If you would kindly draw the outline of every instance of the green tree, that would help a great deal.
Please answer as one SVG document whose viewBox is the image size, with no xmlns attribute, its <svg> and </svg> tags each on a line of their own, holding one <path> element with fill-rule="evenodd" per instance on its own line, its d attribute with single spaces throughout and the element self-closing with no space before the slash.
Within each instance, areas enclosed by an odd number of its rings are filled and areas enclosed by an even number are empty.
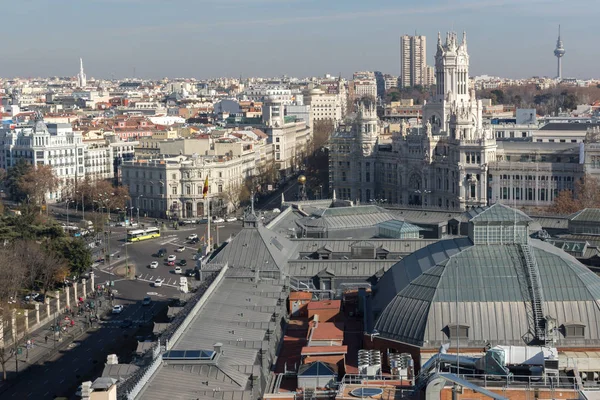
<svg viewBox="0 0 600 400">
<path fill-rule="evenodd" d="M 54 252 L 62 257 L 66 262 L 70 273 L 78 276 L 88 270 L 92 264 L 92 254 L 90 249 L 86 244 L 82 238 L 71 238 L 65 237 L 60 240 L 54 241 L 51 246 Z"/>
<path fill-rule="evenodd" d="M 26 194 L 21 188 L 19 184 L 21 178 L 32 170 L 32 165 L 28 163 L 28 162 L 21 158 L 22 159 L 18 159 L 17 163 L 6 171 L 5 187 L 9 196 L 13 201 L 20 202 L 26 199 Z"/>
</svg>

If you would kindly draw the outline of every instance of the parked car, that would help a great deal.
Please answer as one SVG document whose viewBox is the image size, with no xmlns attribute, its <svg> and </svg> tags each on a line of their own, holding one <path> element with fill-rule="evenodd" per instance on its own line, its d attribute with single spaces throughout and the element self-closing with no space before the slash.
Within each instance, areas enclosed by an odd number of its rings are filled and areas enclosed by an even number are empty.
<svg viewBox="0 0 600 400">
<path fill-rule="evenodd" d="M 281 210 L 279 208 L 275 208 L 271 211 L 274 213 L 281 213 Z"/>
<path fill-rule="evenodd" d="M 158 268 L 159 264 L 158 261 L 152 261 L 150 264 L 150 268 L 153 269 L 154 269 Z"/>
<path fill-rule="evenodd" d="M 167 261 L 172 262 L 170 261 L 175 261 L 176 259 L 176 255 L 169 255 L 167 259 Z"/>
<path fill-rule="evenodd" d="M 185 251 L 186 247 L 185 249 L 185 246 L 181 246 L 179 247 L 174 251 L 178 252 L 182 252 Z"/>
<path fill-rule="evenodd" d="M 191 277 L 195 276 L 196 272 L 195 269 L 186 269 L 185 274 L 185 276 L 190 277 Z"/>
<path fill-rule="evenodd" d="M 181 259 L 179 263 L 180 266 L 186 266 L 187 264 L 186 260 L 185 259 Z"/>
<path fill-rule="evenodd" d="M 123 305 L 114 305 L 112 311 L 113 314 L 118 314 L 122 313 L 123 309 Z"/>
<path fill-rule="evenodd" d="M 142 304 L 143 306 L 147 306 L 151 304 L 151 297 L 148 296 L 146 297 L 142 300 Z"/>
<path fill-rule="evenodd" d="M 208 219 L 204 218 L 202 219 L 200 219 L 196 220 L 196 223 L 199 224 L 206 224 L 208 223 Z"/>
<path fill-rule="evenodd" d="M 199 243 L 199 238 L 196 238 L 189 241 L 190 244 L 195 244 Z"/>
<path fill-rule="evenodd" d="M 224 220 L 227 222 L 233 222 L 237 221 L 237 218 L 232 216 L 230 217 L 228 217 Z"/>
<path fill-rule="evenodd" d="M 198 235 L 196 234 L 190 234 L 187 238 L 187 240 L 191 240 L 198 239 Z"/>
<path fill-rule="evenodd" d="M 166 264 L 169 266 L 174 266 L 175 265 L 175 261 L 170 261 Z"/>
<path fill-rule="evenodd" d="M 176 266 L 174 269 L 174 273 L 177 274 L 181 274 L 182 272 L 182 268 L 180 266 Z"/>
<path fill-rule="evenodd" d="M 161 278 L 154 280 L 154 287 L 161 287 L 163 282 L 164 282 L 164 279 L 159 279 Z"/>
<path fill-rule="evenodd" d="M 213 222 L 216 223 L 222 223 L 226 221 L 223 218 L 219 217 L 215 217 L 214 219 L 213 217 Z"/>
<path fill-rule="evenodd" d="M 167 252 L 166 248 L 163 248 L 159 249 L 157 253 L 157 257 L 164 257 L 167 253 Z"/>
</svg>

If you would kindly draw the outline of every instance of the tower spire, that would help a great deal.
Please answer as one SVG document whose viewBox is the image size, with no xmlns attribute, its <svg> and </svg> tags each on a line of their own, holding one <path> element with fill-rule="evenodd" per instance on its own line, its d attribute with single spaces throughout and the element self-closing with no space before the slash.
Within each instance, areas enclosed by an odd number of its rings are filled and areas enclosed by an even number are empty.
<svg viewBox="0 0 600 400">
<path fill-rule="evenodd" d="M 82 88 L 86 87 L 87 83 L 86 78 L 84 71 L 82 58 L 80 58 L 80 68 L 79 72 L 77 76 L 78 84 L 79 87 Z"/>
<path fill-rule="evenodd" d="M 559 24 L 558 31 L 558 37 L 556 47 L 554 51 L 554 54 L 557 58 L 557 79 L 560 80 L 562 79 L 562 64 L 561 60 L 565 53 L 565 49 L 564 49 L 562 40 L 561 39 L 561 28 Z"/>
</svg>

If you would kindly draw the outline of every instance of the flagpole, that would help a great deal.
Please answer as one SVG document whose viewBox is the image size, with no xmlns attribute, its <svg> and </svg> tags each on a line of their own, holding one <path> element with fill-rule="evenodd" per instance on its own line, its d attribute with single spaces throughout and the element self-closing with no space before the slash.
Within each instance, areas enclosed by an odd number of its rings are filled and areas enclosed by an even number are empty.
<svg viewBox="0 0 600 400">
<path fill-rule="evenodd" d="M 207 256 L 211 249 L 211 223 L 210 206 L 210 202 L 207 194 L 206 198 L 207 214 L 208 223 L 207 221 L 207 225 L 208 230 L 207 235 L 207 244 L 208 242 L 207 249 Z"/>
</svg>

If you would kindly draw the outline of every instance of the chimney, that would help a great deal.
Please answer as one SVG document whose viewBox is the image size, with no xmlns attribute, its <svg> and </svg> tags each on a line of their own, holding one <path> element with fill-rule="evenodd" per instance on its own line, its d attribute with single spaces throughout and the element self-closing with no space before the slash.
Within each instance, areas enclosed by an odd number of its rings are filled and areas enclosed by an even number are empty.
<svg viewBox="0 0 600 400">
<path fill-rule="evenodd" d="M 214 350 L 216 354 L 221 354 L 223 344 L 220 342 L 213 344 L 213 346 Z"/>
<path fill-rule="evenodd" d="M 82 383 L 82 387 L 81 394 L 83 400 L 89 400 L 92 392 L 92 387 L 91 389 L 92 383 L 91 381 L 87 381 Z"/>
<path fill-rule="evenodd" d="M 107 360 L 106 364 L 109 365 L 117 365 L 118 363 L 118 356 L 115 354 L 110 354 L 107 356 Z"/>
</svg>

